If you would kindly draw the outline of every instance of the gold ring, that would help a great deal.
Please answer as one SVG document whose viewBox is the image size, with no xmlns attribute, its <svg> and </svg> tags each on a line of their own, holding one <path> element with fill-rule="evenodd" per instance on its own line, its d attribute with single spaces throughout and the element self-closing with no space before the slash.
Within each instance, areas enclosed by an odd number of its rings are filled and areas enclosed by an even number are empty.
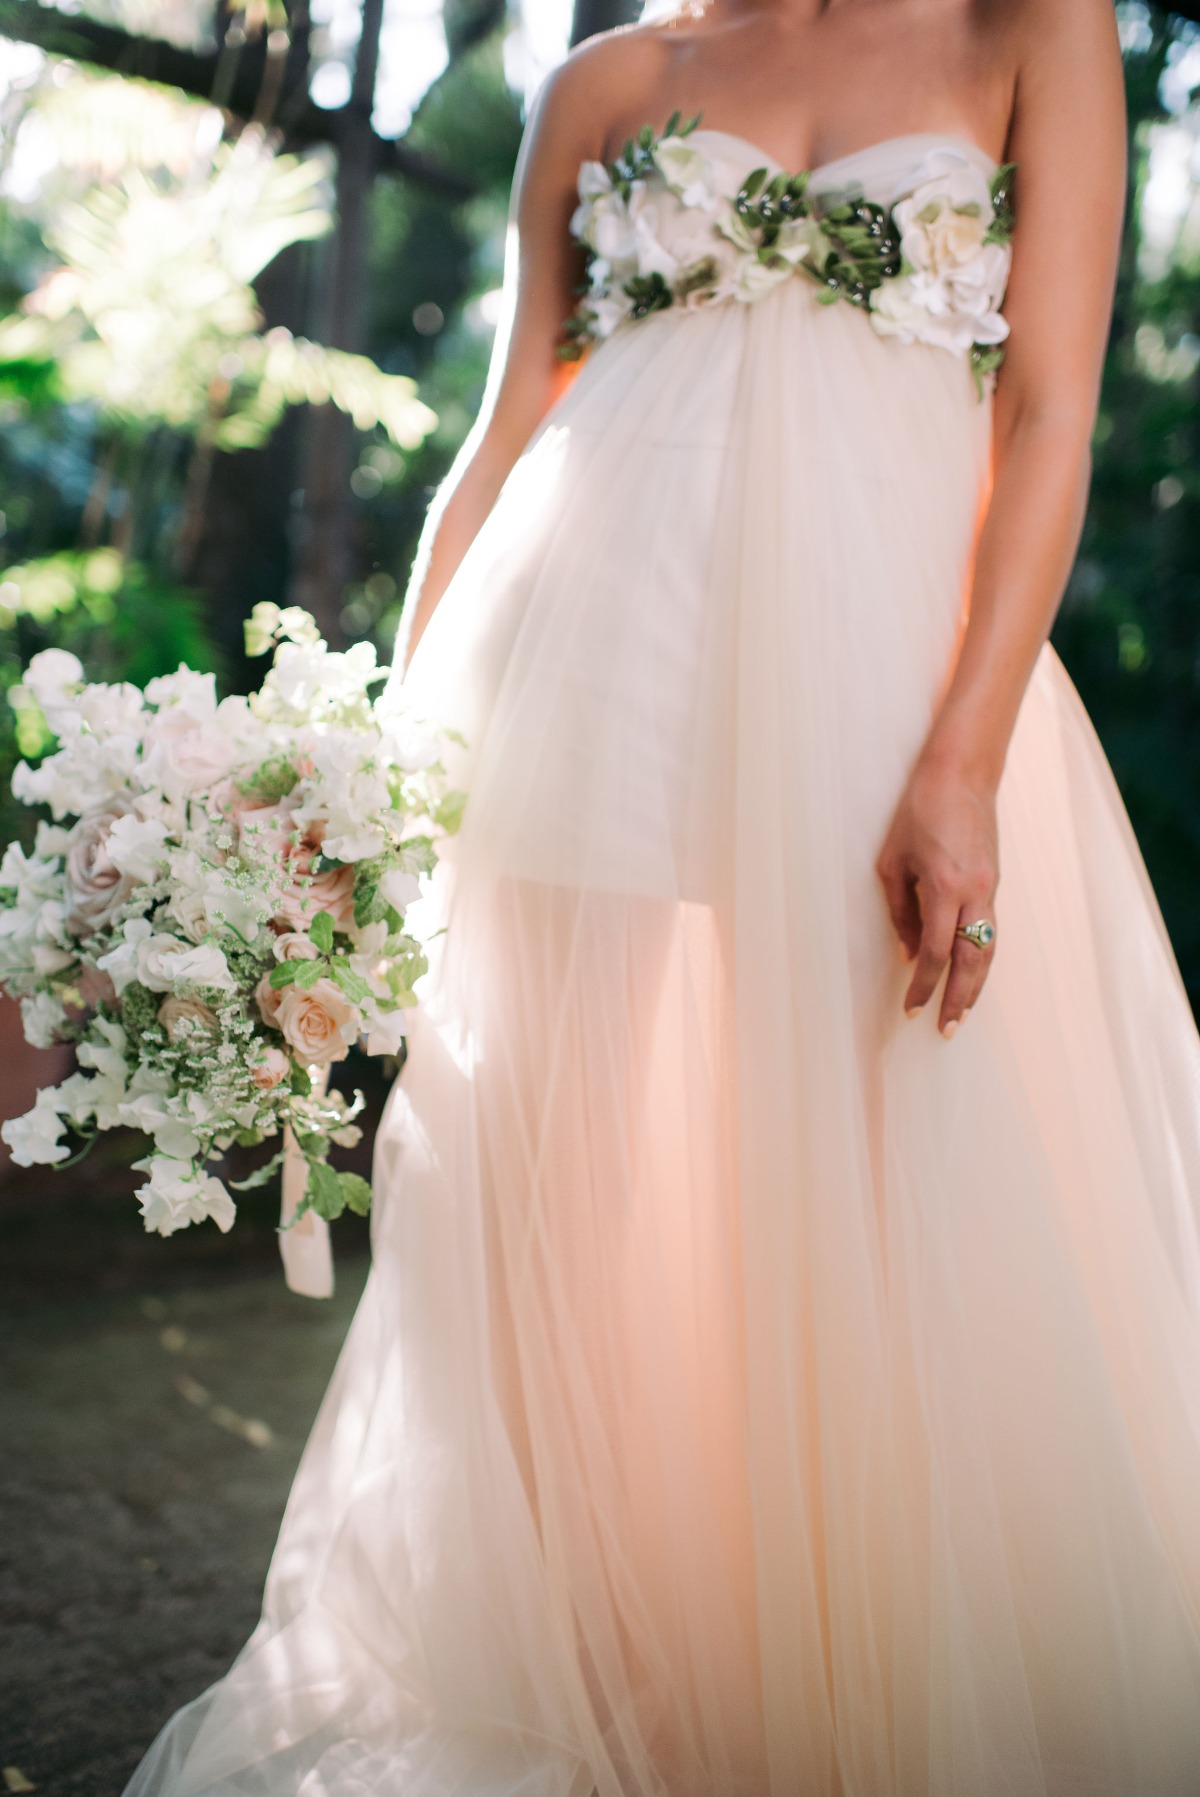
<svg viewBox="0 0 1200 1797">
<path fill-rule="evenodd" d="M 956 928 L 955 935 L 971 942 L 977 948 L 983 949 L 993 942 L 996 932 L 994 924 L 989 919 L 981 919 L 968 925 L 961 925 Z"/>
</svg>

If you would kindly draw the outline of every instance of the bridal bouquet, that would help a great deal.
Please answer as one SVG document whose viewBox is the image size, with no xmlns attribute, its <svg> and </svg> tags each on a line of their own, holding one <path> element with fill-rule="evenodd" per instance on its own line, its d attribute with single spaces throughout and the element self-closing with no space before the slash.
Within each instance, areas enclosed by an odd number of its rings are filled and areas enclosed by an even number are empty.
<svg viewBox="0 0 1200 1797">
<path fill-rule="evenodd" d="M 40 707 L 59 746 L 35 768 L 21 763 L 12 785 L 19 800 L 49 807 L 30 854 L 11 844 L 0 863 L 0 983 L 20 1000 L 28 1043 L 75 1042 L 78 1071 L 39 1094 L 33 1109 L 0 1130 L 18 1164 L 59 1163 L 84 1151 L 98 1133 L 124 1124 L 145 1132 L 153 1146 L 136 1167 L 148 1176 L 138 1195 L 148 1230 L 166 1234 L 209 1216 L 225 1231 L 236 1213 L 228 1188 L 208 1165 L 233 1143 L 253 1145 L 287 1130 L 308 1166 L 302 1209 L 326 1218 L 370 1206 L 369 1183 L 329 1165 L 331 1145 L 352 1146 L 361 1100 L 325 1092 L 326 1071 L 362 1036 L 369 1053 L 395 1053 L 425 960 L 403 917 L 462 807 L 442 768 L 442 741 L 410 718 L 398 688 L 371 696 L 384 675 L 369 644 L 333 654 L 306 613 L 259 604 L 246 627 L 250 653 L 276 652 L 260 692 L 217 702 L 212 676 L 182 669 L 147 686 L 86 684 L 76 657 L 54 649 L 32 658 L 21 698 Z M 282 1150 L 236 1190 L 264 1183 L 284 1159 Z"/>
</svg>

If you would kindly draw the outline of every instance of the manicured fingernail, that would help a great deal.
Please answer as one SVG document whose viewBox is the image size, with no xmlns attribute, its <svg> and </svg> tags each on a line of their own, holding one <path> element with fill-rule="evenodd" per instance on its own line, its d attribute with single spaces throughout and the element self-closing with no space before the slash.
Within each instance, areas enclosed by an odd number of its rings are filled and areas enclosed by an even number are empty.
<svg viewBox="0 0 1200 1797">
<path fill-rule="evenodd" d="M 909 1019 L 913 1019 L 919 1016 L 921 1007 L 915 1005 L 910 1007 L 906 1005 L 905 1012 L 905 1016 Z"/>
<path fill-rule="evenodd" d="M 949 1040 L 955 1033 L 958 1027 L 958 1021 L 951 1018 L 943 1027 L 942 1032 L 945 1040 Z"/>
</svg>

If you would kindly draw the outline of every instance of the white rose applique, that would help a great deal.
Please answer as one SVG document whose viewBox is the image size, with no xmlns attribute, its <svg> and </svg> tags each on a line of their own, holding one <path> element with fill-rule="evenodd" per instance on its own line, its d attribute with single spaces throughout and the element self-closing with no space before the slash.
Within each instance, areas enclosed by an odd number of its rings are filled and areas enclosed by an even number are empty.
<svg viewBox="0 0 1200 1797">
<path fill-rule="evenodd" d="M 892 216 L 903 260 L 902 272 L 872 292 L 870 310 L 872 324 L 879 334 L 930 343 L 959 354 L 968 354 L 974 346 L 999 346 L 1008 335 L 1008 325 L 1000 311 L 1011 262 L 1007 228 L 994 203 L 992 184 L 978 168 L 947 153 L 941 158 L 946 166 L 893 207 Z"/>
</svg>

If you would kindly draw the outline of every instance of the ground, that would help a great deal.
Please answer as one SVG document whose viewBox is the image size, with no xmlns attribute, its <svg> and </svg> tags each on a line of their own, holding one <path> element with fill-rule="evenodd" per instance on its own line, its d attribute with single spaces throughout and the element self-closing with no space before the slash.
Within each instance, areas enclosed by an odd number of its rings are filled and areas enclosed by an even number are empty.
<svg viewBox="0 0 1200 1797">
<path fill-rule="evenodd" d="M 142 1235 L 124 1155 L 88 1175 L 11 1174 L 0 1195 L 0 1792 L 35 1787 L 50 1797 L 117 1797 L 158 1727 L 225 1669 L 256 1621 L 263 1579 L 292 1476 L 368 1268 L 365 1229 L 353 1218 L 336 1225 L 337 1293 L 329 1304 L 305 1300 L 285 1290 L 276 1252 L 270 1197 L 256 1195 L 228 1238 L 207 1227 L 165 1241 Z"/>
</svg>

